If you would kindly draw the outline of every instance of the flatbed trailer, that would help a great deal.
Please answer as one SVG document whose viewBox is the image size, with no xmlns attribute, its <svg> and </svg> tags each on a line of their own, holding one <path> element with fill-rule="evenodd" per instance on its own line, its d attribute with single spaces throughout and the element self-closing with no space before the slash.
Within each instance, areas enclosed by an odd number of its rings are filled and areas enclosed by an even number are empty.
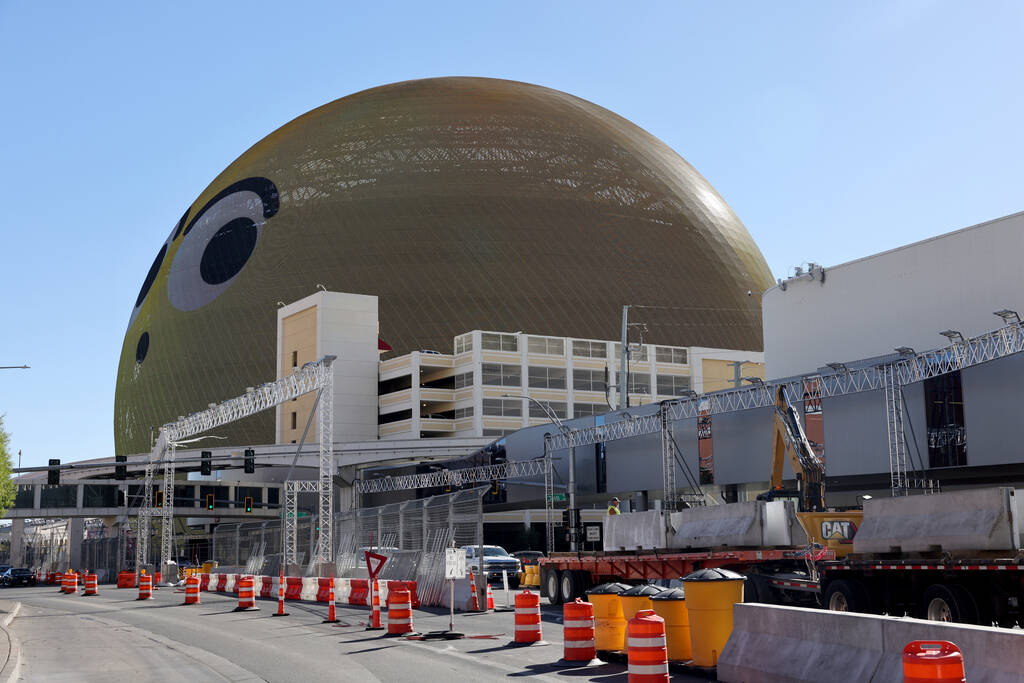
<svg viewBox="0 0 1024 683">
<path fill-rule="evenodd" d="M 813 580 L 808 550 L 793 548 L 735 549 L 681 552 L 672 550 L 650 550 L 631 552 L 556 553 L 538 560 L 541 592 L 553 604 L 561 604 L 584 596 L 587 590 L 599 584 L 610 582 L 639 583 L 656 580 L 679 579 L 697 570 L 707 568 L 725 568 L 748 576 L 750 583 L 745 589 L 749 601 L 768 601 L 770 595 L 775 596 L 773 602 L 816 603 L 818 583 Z M 833 551 L 816 551 L 813 557 L 815 562 L 836 559 Z M 782 582 L 769 589 L 772 581 Z"/>
<path fill-rule="evenodd" d="M 918 558 L 873 557 L 848 557 L 841 561 L 818 563 L 822 607 L 833 610 L 896 615 L 908 615 L 924 619 L 1009 627 L 1024 624 L 1024 553 L 1014 557 Z"/>
</svg>

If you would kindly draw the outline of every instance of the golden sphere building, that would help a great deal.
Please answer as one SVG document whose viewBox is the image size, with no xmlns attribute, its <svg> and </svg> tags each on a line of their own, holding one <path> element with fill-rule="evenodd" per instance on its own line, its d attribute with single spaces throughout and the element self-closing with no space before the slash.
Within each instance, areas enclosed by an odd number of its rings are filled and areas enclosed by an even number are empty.
<svg viewBox="0 0 1024 683">
<path fill-rule="evenodd" d="M 380 297 L 380 336 L 399 354 L 413 350 L 449 347 L 454 336 L 471 329 L 528 330 L 541 334 L 609 339 L 617 337 L 623 304 L 645 305 L 645 342 L 760 350 L 762 338 L 759 297 L 773 282 L 763 256 L 734 212 L 698 172 L 658 139 L 613 112 L 565 93 L 530 84 L 484 78 L 438 78 L 385 85 L 339 99 L 299 117 L 257 142 L 218 176 L 185 211 L 157 252 L 133 307 L 120 358 L 115 395 L 115 443 L 117 454 L 147 452 L 153 428 L 275 378 L 276 308 L 323 288 Z M 270 412 L 217 430 L 236 445 L 274 441 L 274 415 Z"/>
</svg>

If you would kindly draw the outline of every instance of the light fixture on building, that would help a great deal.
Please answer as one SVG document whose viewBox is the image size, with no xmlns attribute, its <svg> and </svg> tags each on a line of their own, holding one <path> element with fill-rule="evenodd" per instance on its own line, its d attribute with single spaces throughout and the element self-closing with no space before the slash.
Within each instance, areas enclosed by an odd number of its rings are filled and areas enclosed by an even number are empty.
<svg viewBox="0 0 1024 683">
<path fill-rule="evenodd" d="M 751 377 L 743 377 L 742 379 L 756 386 L 762 386 L 765 384 L 763 379 L 759 377 L 755 377 L 749 376 Z"/>
<path fill-rule="evenodd" d="M 1017 312 L 1009 309 L 1003 309 L 994 312 L 994 314 L 1002 319 L 1008 325 L 1017 324 L 1021 322 L 1021 320 Z"/>
<path fill-rule="evenodd" d="M 912 348 L 907 346 L 900 346 L 893 349 L 898 353 L 904 356 L 915 356 L 917 355 L 916 351 Z"/>
<path fill-rule="evenodd" d="M 833 362 L 825 364 L 828 367 L 837 372 L 849 373 L 850 371 L 848 367 L 844 363 L 840 362 Z"/>
<path fill-rule="evenodd" d="M 947 330 L 939 333 L 939 334 L 948 338 L 952 344 L 962 344 L 966 342 L 963 336 L 959 331 L 951 330 Z"/>
</svg>

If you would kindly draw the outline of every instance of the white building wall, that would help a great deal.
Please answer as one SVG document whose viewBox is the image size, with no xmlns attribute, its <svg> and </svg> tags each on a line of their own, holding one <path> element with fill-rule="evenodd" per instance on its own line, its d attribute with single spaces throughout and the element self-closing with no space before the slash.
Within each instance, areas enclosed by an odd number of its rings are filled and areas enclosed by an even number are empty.
<svg viewBox="0 0 1024 683">
<path fill-rule="evenodd" d="M 762 303 L 767 377 L 777 378 L 809 373 L 831 362 L 843 362 L 891 354 L 896 346 L 908 346 L 921 351 L 949 344 L 938 332 L 951 329 L 970 337 L 999 327 L 1002 321 L 992 314 L 995 310 L 1012 309 L 1024 314 L 1024 268 L 1020 259 L 1024 251 L 1024 213 L 1020 213 L 826 269 L 824 282 L 805 278 L 788 280 L 784 291 L 779 285 L 765 292 Z"/>
</svg>

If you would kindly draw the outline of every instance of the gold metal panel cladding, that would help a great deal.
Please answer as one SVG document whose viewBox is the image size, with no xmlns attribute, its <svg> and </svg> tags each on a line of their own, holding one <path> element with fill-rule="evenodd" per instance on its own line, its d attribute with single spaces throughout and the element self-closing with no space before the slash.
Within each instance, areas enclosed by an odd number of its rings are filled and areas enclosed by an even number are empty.
<svg viewBox="0 0 1024 683">
<path fill-rule="evenodd" d="M 769 269 L 745 227 L 709 183 L 673 150 L 627 120 L 588 101 L 536 85 L 483 78 L 439 78 L 386 85 L 342 98 L 298 117 L 255 144 L 226 169 L 191 204 L 159 249 L 133 307 L 118 369 L 114 423 L 117 454 L 149 450 L 151 429 L 275 377 L 277 302 L 293 302 L 323 285 L 331 291 L 378 295 L 381 337 L 399 354 L 422 348 L 449 351 L 454 335 L 477 329 L 602 339 L 618 338 L 622 304 L 676 307 L 638 311 L 634 317 L 649 324 L 644 342 L 760 350 L 762 343 L 758 293 L 772 284 Z M 233 445 L 273 441 L 273 411 L 217 430 Z"/>
</svg>

